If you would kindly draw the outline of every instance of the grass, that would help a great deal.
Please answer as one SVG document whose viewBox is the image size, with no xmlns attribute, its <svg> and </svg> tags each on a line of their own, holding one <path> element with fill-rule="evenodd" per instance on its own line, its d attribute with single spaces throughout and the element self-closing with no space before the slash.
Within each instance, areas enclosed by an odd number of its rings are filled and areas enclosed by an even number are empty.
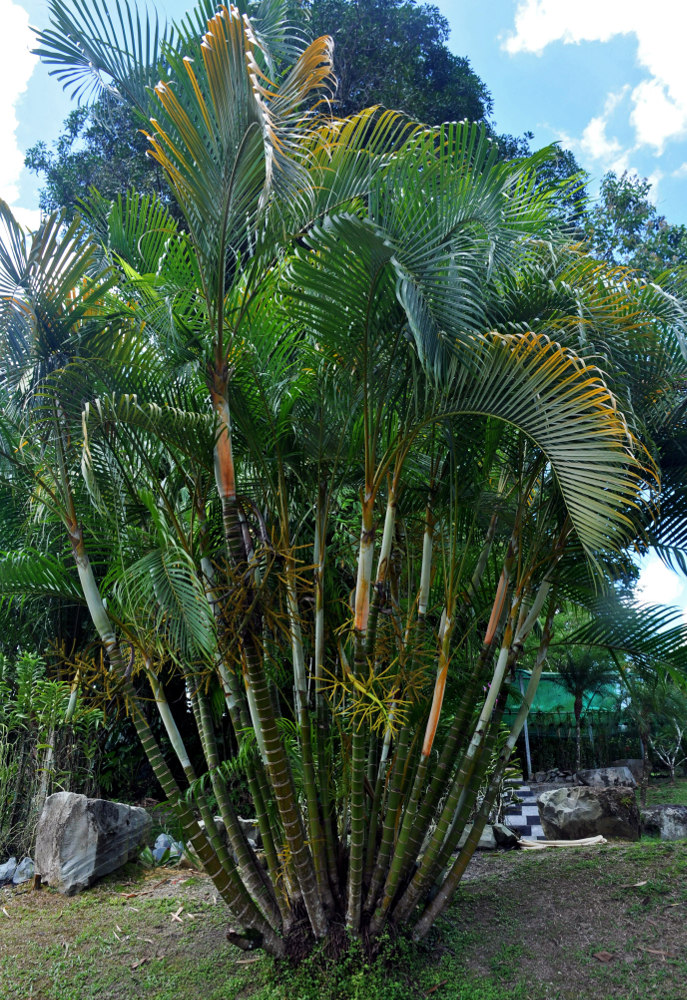
<svg viewBox="0 0 687 1000">
<path fill-rule="evenodd" d="M 675 785 L 672 785 L 668 779 L 654 779 L 647 790 L 647 805 L 668 804 L 687 805 L 687 778 L 677 778 Z"/>
<path fill-rule="evenodd" d="M 451 912 L 422 947 L 413 947 L 403 938 L 387 941 L 377 962 L 369 964 L 356 944 L 337 964 L 317 954 L 297 969 L 237 951 L 225 941 L 226 912 L 208 880 L 167 868 L 146 872 L 134 867 L 79 896 L 66 899 L 49 890 L 0 890 L 0 996 L 5 1000 L 200 1000 L 412 1000 L 666 1000 L 684 1000 L 687 977 L 687 845 L 648 841 L 637 844 L 529 853 L 520 852 L 480 856 L 472 863 Z"/>
</svg>

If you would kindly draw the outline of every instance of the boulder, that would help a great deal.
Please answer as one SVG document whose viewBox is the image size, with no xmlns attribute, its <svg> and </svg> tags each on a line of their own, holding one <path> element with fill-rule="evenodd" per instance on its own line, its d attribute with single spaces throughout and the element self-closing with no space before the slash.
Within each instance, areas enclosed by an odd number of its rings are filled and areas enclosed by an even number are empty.
<svg viewBox="0 0 687 1000">
<path fill-rule="evenodd" d="M 582 785 L 594 787 L 624 787 L 637 788 L 637 783 L 630 769 L 624 766 L 591 769 L 578 771 L 576 775 L 577 781 Z"/>
<path fill-rule="evenodd" d="M 148 838 L 153 821 L 143 808 L 67 792 L 58 792 L 48 797 L 38 822 L 35 855 L 36 870 L 43 881 L 67 895 L 71 895 L 88 887 L 101 877 L 117 869 L 135 857 Z"/>
<path fill-rule="evenodd" d="M 156 839 L 155 843 L 152 849 L 152 854 L 157 863 L 165 861 L 174 864 L 178 862 L 184 852 L 184 846 L 182 841 L 176 842 L 167 833 L 161 833 Z"/>
<path fill-rule="evenodd" d="M 687 806 L 683 805 L 661 804 L 642 808 L 641 813 L 642 832 L 649 836 L 658 836 L 662 840 L 670 841 L 687 838 Z"/>
<path fill-rule="evenodd" d="M 15 885 L 19 885 L 32 879 L 34 875 L 34 861 L 29 857 L 25 857 L 17 866 L 12 877 L 12 883 Z"/>
<path fill-rule="evenodd" d="M 17 859 L 12 856 L 9 860 L 0 866 L 0 887 L 6 884 L 11 883 L 17 867 Z"/>
<path fill-rule="evenodd" d="M 605 837 L 632 840 L 639 840 L 641 823 L 639 811 L 633 790 L 626 788 L 600 788 L 585 786 L 574 786 L 550 790 L 542 793 L 537 800 L 542 825 L 546 838 L 552 840 L 572 840 L 601 835 Z"/>
<path fill-rule="evenodd" d="M 610 767 L 627 767 L 630 771 L 638 784 L 641 782 L 643 772 L 644 762 L 642 758 L 633 758 L 629 759 L 623 759 L 612 761 Z"/>
</svg>

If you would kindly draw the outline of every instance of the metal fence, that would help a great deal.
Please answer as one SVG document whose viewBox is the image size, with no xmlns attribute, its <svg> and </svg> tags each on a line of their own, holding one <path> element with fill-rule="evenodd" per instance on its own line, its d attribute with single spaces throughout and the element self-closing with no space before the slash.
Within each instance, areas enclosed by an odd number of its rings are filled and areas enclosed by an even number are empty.
<svg viewBox="0 0 687 1000">
<path fill-rule="evenodd" d="M 641 757 L 639 734 L 636 728 L 616 712 L 602 711 L 585 712 L 581 720 L 581 768 L 606 766 L 616 759 Z M 571 771 L 575 770 L 576 752 L 576 729 L 574 713 L 556 710 L 544 712 L 535 710 L 529 713 L 527 728 L 532 772 L 549 770 L 553 768 Z M 523 730 L 518 740 L 516 748 L 525 773 L 527 756 L 526 749 L 526 734 Z"/>
</svg>

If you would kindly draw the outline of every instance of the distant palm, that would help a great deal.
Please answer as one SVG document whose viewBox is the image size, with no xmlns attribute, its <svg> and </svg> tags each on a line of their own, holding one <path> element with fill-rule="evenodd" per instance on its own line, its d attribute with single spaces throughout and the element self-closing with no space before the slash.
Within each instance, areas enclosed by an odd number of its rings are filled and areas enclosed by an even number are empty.
<svg viewBox="0 0 687 1000">
<path fill-rule="evenodd" d="M 618 675 L 607 663 L 594 657 L 591 652 L 587 651 L 577 656 L 567 653 L 565 660 L 559 662 L 557 666 L 561 686 L 574 697 L 574 710 L 576 729 L 576 748 L 575 771 L 579 770 L 581 763 L 581 719 L 585 695 L 593 696 L 603 688 L 618 680 Z"/>
</svg>

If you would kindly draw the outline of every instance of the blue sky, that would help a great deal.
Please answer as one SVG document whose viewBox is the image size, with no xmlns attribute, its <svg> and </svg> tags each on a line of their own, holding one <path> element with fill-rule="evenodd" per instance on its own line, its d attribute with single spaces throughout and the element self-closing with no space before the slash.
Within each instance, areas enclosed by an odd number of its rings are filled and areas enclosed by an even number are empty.
<svg viewBox="0 0 687 1000">
<path fill-rule="evenodd" d="M 687 26 L 687 2 L 678 0 L 558 0 L 433 0 L 448 20 L 452 30 L 449 46 L 457 55 L 466 56 L 493 94 L 495 123 L 499 131 L 517 134 L 532 130 L 535 148 L 558 140 L 574 152 L 580 164 L 591 174 L 593 190 L 607 169 L 634 171 L 651 179 L 656 207 L 672 222 L 687 222 L 687 83 L 684 42 Z M 44 28 L 48 20 L 46 0 L 0 0 L 0 133 L 4 138 L 0 163 L 0 194 L 27 225 L 37 222 L 38 180 L 22 168 L 25 150 L 41 138 L 50 143 L 57 137 L 62 121 L 73 105 L 29 51 L 33 39 L 28 24 Z M 638 596 L 647 603 L 679 604 L 687 621 L 687 585 L 653 558 L 644 563 Z M 171 19 L 181 16 L 189 5 L 185 0 L 170 0 L 160 7 Z"/>
</svg>

